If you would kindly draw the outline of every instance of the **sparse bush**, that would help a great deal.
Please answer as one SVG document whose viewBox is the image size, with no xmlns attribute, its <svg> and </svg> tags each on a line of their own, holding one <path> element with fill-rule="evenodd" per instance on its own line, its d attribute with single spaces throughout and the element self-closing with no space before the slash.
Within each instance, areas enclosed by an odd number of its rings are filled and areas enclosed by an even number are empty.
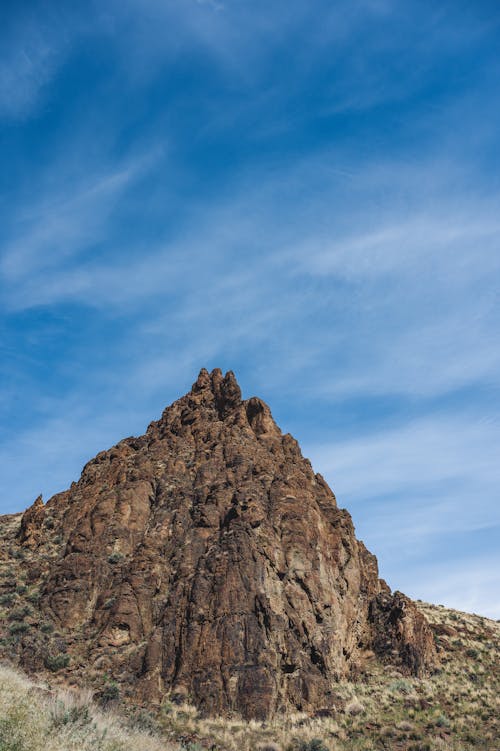
<svg viewBox="0 0 500 751">
<path fill-rule="evenodd" d="M 361 702 L 355 697 L 346 705 L 345 710 L 348 715 L 352 716 L 356 716 L 363 713 L 365 710 L 365 708 Z"/>
<path fill-rule="evenodd" d="M 46 668 L 53 672 L 57 672 L 62 669 L 68 667 L 70 660 L 69 654 L 61 653 L 56 655 L 46 655 L 44 662 Z"/>
<path fill-rule="evenodd" d="M 321 739 L 317 738 L 307 741 L 299 741 L 299 745 L 295 747 L 291 747 L 291 751 L 309 751 L 329 751 L 328 747 L 324 743 Z"/>
<path fill-rule="evenodd" d="M 77 724 L 84 725 L 91 722 L 90 701 L 90 696 L 85 700 L 79 700 L 70 693 L 61 697 L 56 698 L 50 712 L 52 723 L 55 728 L 70 724 Z"/>
<path fill-rule="evenodd" d="M 389 690 L 395 693 L 409 694 L 412 693 L 413 687 L 411 682 L 407 680 L 403 679 L 397 679 L 389 684 Z"/>
<path fill-rule="evenodd" d="M 435 723 L 437 727 L 445 728 L 449 728 L 450 726 L 450 720 L 443 714 L 441 714 L 436 718 Z"/>
<path fill-rule="evenodd" d="M 99 699 L 101 704 L 105 706 L 114 701 L 118 700 L 120 696 L 120 692 L 119 687 L 117 683 L 111 680 L 99 693 Z"/>
<path fill-rule="evenodd" d="M 129 719 L 129 725 L 136 730 L 145 731 L 153 734 L 159 732 L 160 728 L 159 724 L 155 715 L 145 710 L 139 710 L 132 713 Z"/>
<path fill-rule="evenodd" d="M 26 633 L 30 629 L 30 625 L 24 622 L 15 621 L 9 628 L 10 635 L 20 635 Z"/>
<path fill-rule="evenodd" d="M 9 613 L 8 618 L 11 621 L 23 621 L 25 617 L 32 613 L 30 606 L 25 606 Z"/>
<path fill-rule="evenodd" d="M 397 729 L 403 732 L 408 732 L 412 731 L 414 727 L 412 723 L 408 721 L 404 720 L 402 721 L 397 723 L 396 726 Z"/>
</svg>

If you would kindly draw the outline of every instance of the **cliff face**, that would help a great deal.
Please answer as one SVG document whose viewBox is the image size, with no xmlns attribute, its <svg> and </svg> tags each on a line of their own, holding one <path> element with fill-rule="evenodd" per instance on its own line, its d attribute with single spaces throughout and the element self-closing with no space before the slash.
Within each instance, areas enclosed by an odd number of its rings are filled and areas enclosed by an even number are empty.
<svg viewBox="0 0 500 751">
<path fill-rule="evenodd" d="M 244 401 L 233 374 L 202 370 L 190 393 L 171 405 L 141 438 L 127 438 L 86 464 L 79 481 L 44 505 L 39 498 L 25 514 L 18 535 L 18 545 L 29 553 L 28 576 L 40 586 L 39 610 L 44 618 L 54 624 L 71 659 L 69 667 L 88 679 L 103 672 L 115 678 L 136 701 L 159 702 L 166 693 L 188 697 L 208 715 L 238 711 L 246 717 L 262 718 L 289 707 L 310 711 L 328 707 L 335 680 L 359 672 L 368 654 L 417 674 L 432 666 L 436 659 L 433 639 L 425 619 L 408 599 L 379 580 L 376 559 L 355 536 L 350 514 L 338 508 L 333 494 L 321 476 L 315 473 L 293 438 L 280 432 L 266 404 L 255 397 Z M 40 669 L 46 647 L 33 635 L 20 645 L 21 662 L 33 669 Z"/>
</svg>

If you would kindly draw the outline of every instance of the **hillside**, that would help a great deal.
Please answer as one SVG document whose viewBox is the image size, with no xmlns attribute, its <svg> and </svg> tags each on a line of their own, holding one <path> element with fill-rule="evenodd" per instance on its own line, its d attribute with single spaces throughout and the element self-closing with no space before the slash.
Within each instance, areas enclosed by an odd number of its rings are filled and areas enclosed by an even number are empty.
<svg viewBox="0 0 500 751">
<path fill-rule="evenodd" d="M 442 670 L 425 679 L 403 677 L 398 671 L 384 672 L 376 668 L 364 683 L 339 682 L 335 694 L 336 708 L 329 717 L 311 717 L 304 714 L 290 714 L 265 723 L 245 722 L 235 719 L 202 719 L 192 706 L 174 703 L 167 699 L 157 713 L 140 710 L 123 712 L 119 699 L 108 703 L 104 711 L 95 707 L 88 691 L 66 690 L 58 672 L 37 680 L 36 685 L 5 666 L 0 668 L 0 751 L 145 751 L 170 751 L 211 749 L 215 751 L 372 751 L 376 749 L 400 751 L 435 751 L 498 750 L 498 721 L 500 624 L 488 619 L 433 605 L 417 603 L 431 622 L 442 658 Z"/>
</svg>

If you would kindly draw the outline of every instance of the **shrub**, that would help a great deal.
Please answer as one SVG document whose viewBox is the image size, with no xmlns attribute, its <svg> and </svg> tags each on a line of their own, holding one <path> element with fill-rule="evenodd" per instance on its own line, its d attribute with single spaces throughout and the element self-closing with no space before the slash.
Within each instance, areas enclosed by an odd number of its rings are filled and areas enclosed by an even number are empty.
<svg viewBox="0 0 500 751">
<path fill-rule="evenodd" d="M 120 693 L 119 686 L 113 681 L 109 682 L 99 694 L 99 698 L 101 703 L 105 706 L 111 702 L 119 700 Z"/>
<path fill-rule="evenodd" d="M 23 621 L 25 617 L 31 614 L 31 609 L 28 605 L 18 609 L 10 612 L 7 618 L 11 621 Z"/>
<path fill-rule="evenodd" d="M 13 594 L 9 593 L 0 596 L 0 605 L 11 606 L 13 603 L 15 598 Z"/>
<path fill-rule="evenodd" d="M 435 723 L 437 727 L 445 728 L 449 728 L 450 726 L 450 722 L 448 718 L 443 714 L 440 714 L 436 719 Z"/>
<path fill-rule="evenodd" d="M 359 700 L 355 697 L 346 705 L 345 710 L 348 715 L 355 716 L 361 714 L 366 710 Z"/>
<path fill-rule="evenodd" d="M 9 551 L 10 556 L 15 559 L 22 560 L 24 560 L 25 556 L 23 551 L 17 548 L 11 548 Z"/>
<path fill-rule="evenodd" d="M 324 744 L 322 740 L 317 738 L 315 738 L 309 741 L 300 741 L 296 751 L 329 751 L 328 747 Z"/>
<path fill-rule="evenodd" d="M 50 714 L 53 727 L 57 728 L 65 725 L 78 723 L 84 725 L 90 723 L 92 719 L 90 709 L 90 699 L 86 702 L 80 702 L 72 695 L 68 693 L 66 696 L 56 698 L 52 706 Z"/>
<path fill-rule="evenodd" d="M 134 711 L 130 714 L 128 725 L 135 730 L 145 731 L 152 734 L 158 733 L 160 730 L 160 726 L 155 716 L 146 710 L 141 709 Z"/>
<path fill-rule="evenodd" d="M 47 669 L 51 670 L 52 672 L 56 672 L 67 667 L 69 665 L 70 659 L 69 655 L 62 653 L 56 655 L 47 655 L 45 658 L 44 663 Z"/>
<path fill-rule="evenodd" d="M 24 622 L 16 621 L 10 625 L 9 631 L 11 635 L 20 635 L 27 632 L 30 628 L 30 625 Z"/>
<path fill-rule="evenodd" d="M 122 554 L 118 552 L 115 552 L 108 556 L 108 562 L 111 564 L 115 564 L 119 562 L 123 557 L 123 554 Z"/>
<path fill-rule="evenodd" d="M 399 679 L 392 682 L 389 686 L 389 690 L 396 693 L 410 694 L 412 691 L 412 685 L 410 681 L 403 679 Z"/>
</svg>

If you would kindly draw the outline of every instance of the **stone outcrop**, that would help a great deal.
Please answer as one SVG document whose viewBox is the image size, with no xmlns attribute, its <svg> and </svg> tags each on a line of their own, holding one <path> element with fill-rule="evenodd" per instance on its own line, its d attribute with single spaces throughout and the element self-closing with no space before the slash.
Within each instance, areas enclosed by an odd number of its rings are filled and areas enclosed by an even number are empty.
<svg viewBox="0 0 500 751">
<path fill-rule="evenodd" d="M 42 526 L 45 515 L 45 507 L 43 502 L 42 495 L 39 495 L 30 507 L 23 514 L 18 536 L 20 541 L 24 546 L 31 547 L 35 547 L 40 543 L 42 535 Z"/>
<path fill-rule="evenodd" d="M 39 498 L 23 517 L 18 544 L 53 556 L 40 575 L 40 611 L 65 638 L 64 647 L 83 676 L 109 674 L 121 685 L 123 693 L 140 702 L 160 703 L 165 695 L 187 697 L 207 714 L 238 712 L 247 717 L 263 718 L 290 707 L 311 712 L 329 706 L 335 681 L 358 671 L 365 654 L 376 654 L 380 659 L 417 674 L 433 666 L 437 657 L 428 623 L 401 593 L 392 594 L 378 575 L 376 559 L 355 536 L 350 514 L 338 508 L 332 490 L 302 455 L 296 441 L 278 428 L 267 405 L 256 397 L 244 401 L 233 373 L 201 371 L 190 392 L 165 410 L 159 421 L 150 424 L 144 437 L 126 439 L 86 464 L 79 481 L 44 505 Z M 32 663 L 39 647 L 27 645 L 25 662 Z"/>
</svg>

